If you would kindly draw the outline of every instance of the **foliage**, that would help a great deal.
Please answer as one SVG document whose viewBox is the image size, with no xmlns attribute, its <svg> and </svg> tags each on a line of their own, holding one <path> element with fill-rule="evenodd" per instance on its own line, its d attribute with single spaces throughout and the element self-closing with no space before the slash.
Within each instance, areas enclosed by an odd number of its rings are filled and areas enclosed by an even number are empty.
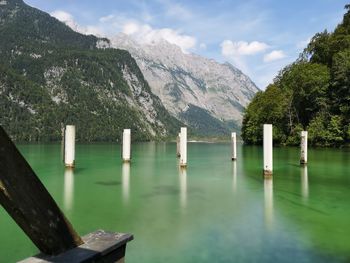
<svg viewBox="0 0 350 263">
<path fill-rule="evenodd" d="M 185 122 L 191 123 L 194 125 L 191 127 L 190 134 L 194 133 L 198 136 L 219 136 L 230 135 L 231 125 L 227 124 L 211 116 L 209 112 L 205 110 L 194 105 L 190 104 L 188 109 L 180 114 L 181 119 Z"/>
<path fill-rule="evenodd" d="M 288 115 L 288 99 L 288 94 L 283 90 L 279 88 L 275 85 L 271 85 L 267 87 L 266 92 L 258 92 L 246 110 L 243 121 L 242 133 L 242 137 L 246 143 L 251 144 L 262 144 L 262 125 L 265 123 L 271 123 L 276 124 L 274 128 L 274 132 L 273 136 L 276 141 L 280 142 L 284 141 L 284 132 L 287 128 L 286 123 L 286 119 Z"/>
<path fill-rule="evenodd" d="M 350 118 L 350 49 L 347 49 L 338 53 L 333 57 L 332 74 L 333 82 L 332 80 L 331 90 L 333 101 L 333 105 L 336 105 L 333 110 L 341 114 L 348 119 Z"/>
<path fill-rule="evenodd" d="M 99 39 L 94 36 L 86 36 L 75 32 L 54 18 L 41 11 L 26 5 L 20 0 L 13 0 L 0 8 L 0 108 L 1 112 L 0 123 L 13 139 L 20 141 L 44 141 L 59 140 L 61 136 L 61 126 L 68 124 L 75 124 L 77 128 L 77 139 L 81 141 L 119 141 L 123 128 L 132 128 L 132 140 L 150 140 L 176 134 L 182 124 L 166 111 L 159 98 L 152 94 L 150 89 L 135 61 L 127 51 L 112 49 L 96 49 L 97 41 L 109 41 L 105 39 Z M 149 110 L 154 120 L 148 120 L 146 110 Z M 145 109 L 145 102 L 149 107 Z"/>
<path fill-rule="evenodd" d="M 242 137 L 247 144 L 262 144 L 262 124 L 271 122 L 274 126 L 274 139 L 276 143 L 291 145 L 297 145 L 300 141 L 300 130 L 309 130 L 309 141 L 311 145 L 324 146 L 340 146 L 350 142 L 349 130 L 350 110 L 350 5 L 347 5 L 343 21 L 337 27 L 333 33 L 323 32 L 315 35 L 297 61 L 282 70 L 271 85 L 263 92 L 258 93 L 247 108 L 245 112 L 242 130 Z"/>
</svg>

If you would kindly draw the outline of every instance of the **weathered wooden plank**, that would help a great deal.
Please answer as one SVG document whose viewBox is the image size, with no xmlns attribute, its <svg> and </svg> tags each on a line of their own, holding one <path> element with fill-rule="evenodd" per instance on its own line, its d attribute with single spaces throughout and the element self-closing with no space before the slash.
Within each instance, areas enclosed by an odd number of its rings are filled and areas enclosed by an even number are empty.
<svg viewBox="0 0 350 263">
<path fill-rule="evenodd" d="M 80 237 L 74 230 L 70 223 L 62 213 L 54 200 L 24 158 L 17 149 L 1 126 L 0 128 L 0 203 L 38 248 L 42 252 L 49 255 L 55 255 L 76 247 L 83 243 Z"/>
<path fill-rule="evenodd" d="M 19 262 L 20 263 L 38 263 L 61 262 L 81 263 L 82 262 L 86 263 L 89 262 L 122 262 L 125 255 L 126 244 L 133 239 L 133 236 L 129 234 L 118 233 L 114 233 L 101 230 L 98 230 L 83 237 L 84 244 L 78 247 L 72 249 L 59 255 L 55 256 L 49 256 L 40 254 L 36 256 L 31 257 Z"/>
</svg>

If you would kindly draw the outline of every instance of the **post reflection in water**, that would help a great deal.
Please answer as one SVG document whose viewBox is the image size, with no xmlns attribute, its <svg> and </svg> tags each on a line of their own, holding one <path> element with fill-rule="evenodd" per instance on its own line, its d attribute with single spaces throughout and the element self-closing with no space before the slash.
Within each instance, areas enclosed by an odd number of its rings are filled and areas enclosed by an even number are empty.
<svg viewBox="0 0 350 263">
<path fill-rule="evenodd" d="M 183 210 L 186 208 L 187 202 L 187 171 L 185 167 L 179 167 L 179 174 L 180 192 L 180 205 Z"/>
<path fill-rule="evenodd" d="M 64 174 L 64 207 L 66 211 L 68 211 L 72 210 L 73 206 L 73 201 L 74 183 L 74 170 L 71 168 L 66 168 Z"/>
<path fill-rule="evenodd" d="M 309 194 L 308 175 L 308 170 L 307 166 L 303 166 L 305 167 L 301 167 L 301 192 L 303 199 L 304 203 L 305 202 L 308 200 Z"/>
<path fill-rule="evenodd" d="M 237 189 L 237 166 L 236 161 L 233 161 L 232 164 L 232 176 L 233 174 L 232 180 L 232 184 L 233 192 L 236 193 Z"/>
<path fill-rule="evenodd" d="M 122 165 L 122 191 L 123 199 L 125 203 L 128 202 L 129 198 L 130 190 L 130 163 L 128 162 L 124 162 Z"/>
<path fill-rule="evenodd" d="M 272 228 L 273 224 L 273 179 L 271 178 L 265 178 L 264 181 L 264 207 L 265 221 L 265 225 L 270 229 Z"/>
</svg>

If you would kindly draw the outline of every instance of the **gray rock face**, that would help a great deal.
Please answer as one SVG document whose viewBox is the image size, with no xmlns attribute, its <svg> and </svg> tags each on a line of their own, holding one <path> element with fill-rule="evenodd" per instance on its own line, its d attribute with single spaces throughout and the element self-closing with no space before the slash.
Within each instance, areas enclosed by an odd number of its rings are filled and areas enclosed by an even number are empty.
<svg viewBox="0 0 350 263">
<path fill-rule="evenodd" d="M 77 141 L 118 141 L 124 128 L 131 128 L 133 140 L 149 140 L 160 139 L 175 135 L 183 124 L 171 115 L 165 108 L 158 97 L 153 94 L 134 58 L 126 50 L 109 49 L 111 42 L 107 39 L 78 33 L 48 14 L 37 9 L 30 7 L 20 0 L 0 0 L 0 109 L 0 125 L 4 127 L 13 140 L 22 141 L 48 141 L 61 139 L 60 127 L 66 124 L 74 124 L 79 131 L 77 135 Z"/>
<path fill-rule="evenodd" d="M 240 126 L 242 119 L 242 112 L 254 95 L 259 90 L 253 82 L 237 68 L 228 63 L 221 64 L 213 60 L 209 59 L 193 54 L 186 54 L 177 46 L 163 40 L 150 44 L 141 44 L 135 41 L 125 34 L 120 34 L 111 40 L 112 47 L 128 50 L 135 59 L 143 74 L 150 86 L 153 93 L 159 97 L 166 108 L 171 114 L 190 125 L 187 120 L 182 118 L 186 112 L 192 106 L 199 107 L 212 116 L 222 121 L 229 122 L 233 121 L 236 125 Z"/>
</svg>

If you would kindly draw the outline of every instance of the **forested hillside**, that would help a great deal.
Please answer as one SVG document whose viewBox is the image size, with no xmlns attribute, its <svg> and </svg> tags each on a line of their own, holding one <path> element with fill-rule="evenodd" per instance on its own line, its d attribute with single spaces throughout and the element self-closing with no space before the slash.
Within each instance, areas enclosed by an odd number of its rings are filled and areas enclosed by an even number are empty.
<svg viewBox="0 0 350 263">
<path fill-rule="evenodd" d="M 21 0 L 2 1 L 0 12 L 0 123 L 15 141 L 43 141 L 58 140 L 61 136 L 60 132 L 61 126 L 68 124 L 75 124 L 77 128 L 77 139 L 81 141 L 119 140 L 123 128 L 131 128 L 133 132 L 132 138 L 136 140 L 148 140 L 165 137 L 177 133 L 181 123 L 169 114 L 159 99 L 151 91 L 135 61 L 127 51 L 108 48 L 108 40 L 79 34 L 46 13 L 28 6 Z"/>
<path fill-rule="evenodd" d="M 342 21 L 333 32 L 324 31 L 315 35 L 297 61 L 283 69 L 275 79 L 273 84 L 269 85 L 264 92 L 258 92 L 246 110 L 243 121 L 242 136 L 246 144 L 262 144 L 262 124 L 267 123 L 274 124 L 274 141 L 278 144 L 295 145 L 300 142 L 300 130 L 309 130 L 309 144 L 319 146 L 340 146 L 349 144 L 350 140 L 350 14 L 350 5 L 347 5 L 345 14 Z"/>
</svg>

